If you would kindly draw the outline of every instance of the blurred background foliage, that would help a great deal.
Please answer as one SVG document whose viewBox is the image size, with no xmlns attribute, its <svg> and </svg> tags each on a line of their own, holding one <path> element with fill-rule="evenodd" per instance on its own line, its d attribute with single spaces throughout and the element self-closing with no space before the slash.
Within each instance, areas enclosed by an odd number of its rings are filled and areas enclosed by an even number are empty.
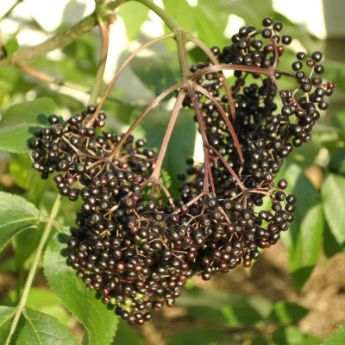
<svg viewBox="0 0 345 345">
<path fill-rule="evenodd" d="M 142 329 L 136 329 L 119 322 L 114 344 L 119 345 L 182 345 L 194 343 L 200 345 L 262 345 L 267 344 L 288 345 L 345 344 L 345 327 L 338 328 L 345 320 L 345 148 L 345 52 L 343 48 L 345 33 L 339 14 L 344 6 L 342 0 L 326 1 L 292 1 L 286 6 L 296 6 L 296 11 L 318 11 L 322 22 L 296 24 L 293 17 L 277 11 L 280 1 L 262 0 L 200 0 L 192 3 L 185 0 L 164 0 L 160 2 L 182 27 L 197 34 L 208 46 L 225 46 L 234 32 L 242 25 L 260 25 L 263 17 L 270 16 L 284 23 L 286 33 L 295 38 L 285 63 L 287 69 L 298 50 L 325 51 L 326 77 L 337 84 L 336 94 L 315 130 L 312 141 L 301 148 L 289 158 L 282 174 L 289 182 L 290 191 L 296 194 L 298 202 L 295 221 L 281 243 L 265 252 L 262 258 L 250 269 L 238 268 L 207 283 L 196 278 L 191 281 L 175 307 L 167 309 Z M 50 210 L 55 194 L 51 181 L 44 181 L 32 170 L 24 139 L 31 135 L 26 130 L 37 113 L 48 114 L 56 112 L 66 117 L 84 108 L 95 79 L 99 42 L 97 30 L 93 30 L 66 47 L 30 62 L 32 67 L 52 77 L 52 82 L 47 83 L 37 79 L 14 66 L 0 66 L 0 148 L 12 153 L 0 152 L 0 190 L 21 195 L 46 214 Z M 105 106 L 111 130 L 119 132 L 130 124 L 147 102 L 166 88 L 179 81 L 180 75 L 174 42 L 164 42 L 145 52 L 134 61 L 113 90 Z M 34 1 L 24 0 L 0 22 L 0 42 L 8 54 L 13 54 L 20 46 L 34 44 L 74 23 L 92 10 L 93 1 L 64 1 L 55 3 L 62 17 L 48 22 Z M 139 43 L 167 29 L 141 4 L 131 3 L 120 9 L 118 21 L 112 27 L 112 45 L 107 64 L 105 83 L 110 80 L 116 67 Z M 20 232 L 3 250 L 0 257 L 0 305 L 11 306 L 16 305 L 42 229 Z M 88 326 L 79 315 L 81 306 L 75 304 L 72 315 L 61 302 L 62 292 L 49 290 L 41 263 L 42 269 L 30 294 L 27 307 L 52 316 L 71 329 L 76 337 L 82 339 L 84 332 L 79 321 Z M 166 179 L 176 186 L 176 174 L 186 168 L 184 160 L 178 157 L 198 156 L 190 140 L 197 135 L 191 113 L 185 110 L 185 116 L 180 116 L 165 163 Z M 159 147 L 171 108 L 169 100 L 157 107 L 137 131 L 137 135 L 147 137 L 150 145 Z M 66 226 L 73 226 L 75 209 L 79 206 L 64 201 L 61 222 Z M 199 50 L 190 47 L 190 63 L 201 61 L 205 58 Z M 14 1 L 0 1 L 4 13 L 13 5 Z M 44 270 L 49 271 L 49 259 L 54 257 L 53 249 L 45 255 L 48 263 Z M 11 129 L 15 125 L 23 129 L 14 135 Z M 51 0 L 41 6 L 53 6 Z"/>
</svg>

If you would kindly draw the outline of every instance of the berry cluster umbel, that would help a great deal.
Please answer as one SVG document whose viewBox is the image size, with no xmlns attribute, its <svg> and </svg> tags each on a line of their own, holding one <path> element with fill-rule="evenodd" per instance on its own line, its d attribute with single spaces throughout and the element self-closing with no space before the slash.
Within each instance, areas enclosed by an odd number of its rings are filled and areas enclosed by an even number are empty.
<svg viewBox="0 0 345 345">
<path fill-rule="evenodd" d="M 68 262 L 90 289 L 97 290 L 103 301 L 131 324 L 141 324 L 152 317 L 151 312 L 160 310 L 164 304 L 173 305 L 187 279 L 199 273 L 206 281 L 218 272 L 227 272 L 241 263 L 247 267 L 260 256 L 260 248 L 267 248 L 279 240 L 281 231 L 286 231 L 293 220 L 295 197 L 286 192 L 287 181 L 273 182 L 286 157 L 298 146 L 311 139 L 310 133 L 322 110 L 327 109 L 326 96 L 332 95 L 334 84 L 325 82 L 321 78 L 324 69 L 320 62 L 322 55 L 318 51 L 309 56 L 300 52 L 290 71 L 278 71 L 279 61 L 292 37 L 280 34 L 283 25 L 265 17 L 262 29 L 243 27 L 232 38 L 232 43 L 221 51 L 218 47 L 212 48 L 213 55 L 220 61 L 218 65 L 209 61 L 191 67 L 191 74 L 186 91 L 184 106 L 195 109 L 195 118 L 204 144 L 204 162 L 199 163 L 187 158 L 188 167 L 186 174 L 178 175 L 182 181 L 179 195 L 174 201 L 166 187 L 157 177 L 160 155 L 147 147 L 144 140 L 134 140 L 129 131 L 121 135 L 114 135 L 103 130 L 107 116 L 92 106 L 64 122 L 55 115 L 49 117 L 50 126 L 38 131 L 30 143 L 34 167 L 46 178 L 52 173 L 57 172 L 54 178 L 59 192 L 73 201 L 81 197 L 82 205 L 76 220 L 77 227 L 71 231 L 68 247 L 70 252 Z M 222 70 L 234 70 L 234 80 L 231 87 L 225 81 Z M 281 88 L 281 82 L 290 87 Z"/>
</svg>

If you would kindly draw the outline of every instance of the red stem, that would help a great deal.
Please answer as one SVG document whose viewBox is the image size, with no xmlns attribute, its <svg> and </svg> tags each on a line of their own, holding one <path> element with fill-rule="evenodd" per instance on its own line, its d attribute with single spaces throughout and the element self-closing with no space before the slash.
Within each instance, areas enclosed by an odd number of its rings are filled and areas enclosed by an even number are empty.
<svg viewBox="0 0 345 345">
<path fill-rule="evenodd" d="M 238 153 L 241 164 L 243 164 L 244 160 L 243 153 L 237 136 L 235 132 L 234 128 L 222 106 L 217 99 L 210 94 L 206 89 L 198 85 L 197 85 L 195 89 L 202 94 L 211 100 L 214 104 L 218 110 L 226 124 L 233 140 L 234 140 L 234 144 Z"/>
<path fill-rule="evenodd" d="M 119 68 L 111 81 L 108 85 L 97 107 L 96 111 L 93 116 L 89 119 L 87 124 L 86 125 L 87 127 L 91 125 L 94 119 L 96 119 L 98 115 L 110 93 L 114 85 L 117 81 L 128 64 L 143 50 L 156 43 L 161 41 L 165 39 L 174 37 L 174 33 L 169 33 L 162 36 L 153 39 L 145 43 L 139 47 L 133 52 L 129 55 Z"/>
<path fill-rule="evenodd" d="M 206 74 L 210 72 L 218 72 L 224 70 L 242 71 L 260 74 L 263 74 L 271 77 L 274 76 L 274 71 L 276 71 L 272 68 L 263 68 L 252 66 L 248 66 L 233 64 L 219 64 L 217 65 L 213 65 L 202 69 L 197 71 L 190 76 L 190 79 L 195 80 Z"/>
<path fill-rule="evenodd" d="M 206 131 L 205 124 L 203 120 L 203 116 L 200 109 L 200 105 L 195 93 L 193 86 L 190 83 L 187 87 L 188 93 L 193 104 L 194 108 L 196 112 L 196 116 L 198 123 L 201 135 L 203 141 L 204 157 L 204 177 L 203 192 L 207 194 L 209 193 L 209 183 L 211 178 L 212 172 L 210 174 L 210 162 L 209 153 L 206 147 L 209 145 L 207 136 Z M 212 178 L 213 180 L 213 175 Z"/>
<path fill-rule="evenodd" d="M 181 88 L 184 84 L 185 83 L 179 83 L 167 89 L 154 99 L 145 109 L 139 116 L 131 125 L 123 136 L 121 140 L 116 146 L 111 153 L 109 157 L 109 161 L 110 160 L 115 157 L 118 153 L 123 144 L 125 143 L 131 133 L 135 128 L 136 126 L 140 124 L 140 123 L 152 109 L 156 106 L 166 97 L 173 92 Z"/>
<path fill-rule="evenodd" d="M 151 177 L 154 181 L 156 179 L 158 180 L 159 178 L 162 166 L 169 142 L 180 111 L 184 99 L 186 95 L 184 91 L 181 90 L 178 94 L 168 125 L 164 136 L 156 163 Z"/>
<path fill-rule="evenodd" d="M 234 121 L 236 118 L 236 110 L 235 105 L 232 94 L 223 71 L 219 71 L 221 72 L 221 80 L 227 99 L 231 116 Z M 215 65 L 219 65 L 219 61 L 215 54 L 201 41 L 195 37 L 190 35 L 189 40 L 193 42 L 207 55 L 211 62 Z"/>
<path fill-rule="evenodd" d="M 219 152 L 219 151 L 214 148 L 213 146 L 209 145 L 208 144 L 208 148 L 214 152 L 222 162 L 224 165 L 228 170 L 236 181 L 239 186 L 242 190 L 247 190 L 247 189 L 240 179 L 236 173 L 230 165 L 226 160 Z"/>
</svg>

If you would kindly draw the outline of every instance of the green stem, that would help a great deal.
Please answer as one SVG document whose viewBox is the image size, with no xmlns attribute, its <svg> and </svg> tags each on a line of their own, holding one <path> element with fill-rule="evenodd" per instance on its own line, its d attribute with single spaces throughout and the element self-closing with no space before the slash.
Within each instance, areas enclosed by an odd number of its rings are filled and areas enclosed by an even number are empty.
<svg viewBox="0 0 345 345">
<path fill-rule="evenodd" d="M 11 340 L 15 332 L 21 316 L 26 304 L 30 291 L 39 263 L 42 253 L 50 234 L 56 217 L 59 211 L 60 206 L 61 202 L 61 197 L 57 196 L 51 211 L 48 221 L 42 234 L 42 236 L 38 245 L 36 253 L 31 267 L 25 284 L 22 296 L 16 309 L 16 312 L 13 319 L 8 337 L 7 338 L 5 345 L 11 345 Z"/>
<path fill-rule="evenodd" d="M 157 14 L 162 19 L 169 29 L 175 33 L 177 44 L 179 59 L 184 80 L 189 72 L 187 57 L 187 53 L 185 47 L 185 33 L 182 29 L 168 13 L 162 8 L 153 3 L 151 0 L 115 0 L 115 1 L 97 6 L 96 11 L 82 20 L 77 24 L 55 36 L 36 46 L 24 49 L 20 49 L 13 54 L 10 58 L 0 60 L 0 66 L 11 64 L 26 63 L 30 60 L 44 55 L 53 50 L 58 48 L 62 48 L 68 45 L 85 33 L 91 31 L 98 23 L 98 16 L 104 20 L 107 21 L 108 12 L 116 9 L 123 4 L 131 1 L 135 1 L 145 6 Z"/>
<path fill-rule="evenodd" d="M 0 65 L 15 64 L 23 62 L 27 62 L 32 59 L 42 56 L 53 50 L 58 48 L 62 48 L 68 45 L 79 37 L 85 33 L 90 31 L 97 23 L 97 19 L 94 13 L 90 15 L 79 22 L 79 23 L 72 27 L 36 46 L 24 49 L 20 49 L 13 54 L 11 58 L 0 60 Z"/>
<path fill-rule="evenodd" d="M 183 30 L 167 12 L 162 8 L 154 4 L 152 0 L 122 0 L 125 2 L 135 1 L 140 3 L 150 9 L 154 12 L 160 17 L 170 30 L 174 32 L 177 45 L 178 54 L 182 75 L 183 80 L 185 80 L 189 72 L 189 68 L 188 64 L 187 53 L 185 46 L 185 34 Z"/>
<path fill-rule="evenodd" d="M 95 104 L 97 101 L 98 96 L 103 83 L 103 80 L 106 62 L 108 54 L 109 42 L 109 24 L 105 22 L 100 18 L 99 19 L 99 27 L 101 38 L 101 47 L 99 60 L 99 64 L 96 77 L 94 86 L 89 100 L 89 104 Z"/>
</svg>

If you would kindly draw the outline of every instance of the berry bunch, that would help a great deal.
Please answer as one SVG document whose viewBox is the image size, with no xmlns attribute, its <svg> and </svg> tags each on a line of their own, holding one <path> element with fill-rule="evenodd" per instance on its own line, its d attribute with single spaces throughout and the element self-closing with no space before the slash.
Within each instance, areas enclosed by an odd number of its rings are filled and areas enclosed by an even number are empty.
<svg viewBox="0 0 345 345">
<path fill-rule="evenodd" d="M 148 148 L 142 139 L 135 141 L 129 130 L 123 135 L 114 135 L 103 130 L 107 116 L 92 106 L 64 122 L 55 115 L 49 117 L 50 126 L 38 131 L 30 144 L 34 166 L 45 178 L 57 171 L 54 180 L 60 193 L 73 201 L 81 197 L 82 205 L 76 220 L 77 228 L 72 230 L 68 245 L 70 252 L 68 262 L 90 289 L 97 290 L 104 303 L 114 307 L 117 313 L 131 324 L 140 324 L 151 318 L 151 311 L 159 311 L 164 304 L 173 305 L 187 279 L 199 273 L 206 281 L 216 272 L 227 272 L 241 263 L 247 267 L 260 256 L 260 248 L 270 247 L 279 240 L 281 231 L 286 231 L 293 220 L 295 197 L 286 192 L 287 182 L 283 179 L 274 184 L 274 180 L 286 157 L 297 147 L 311 138 L 310 133 L 322 110 L 327 108 L 326 97 L 332 94 L 335 85 L 320 79 L 324 69 L 320 62 L 322 55 L 318 51 L 309 56 L 299 52 L 289 71 L 280 71 L 277 66 L 292 38 L 281 34 L 282 24 L 265 17 L 261 30 L 251 26 L 242 28 L 232 38 L 232 43 L 221 51 L 217 46 L 211 49 L 219 64 L 209 61 L 191 67 L 190 79 L 185 88 L 184 106 L 193 108 L 204 146 L 204 162 L 196 163 L 191 159 L 186 159 L 189 166 L 187 173 L 178 175 L 182 182 L 179 196 L 173 201 L 166 187 L 157 177 L 160 155 Z M 223 70 L 232 70 L 234 74 L 231 88 L 223 74 Z"/>
</svg>

